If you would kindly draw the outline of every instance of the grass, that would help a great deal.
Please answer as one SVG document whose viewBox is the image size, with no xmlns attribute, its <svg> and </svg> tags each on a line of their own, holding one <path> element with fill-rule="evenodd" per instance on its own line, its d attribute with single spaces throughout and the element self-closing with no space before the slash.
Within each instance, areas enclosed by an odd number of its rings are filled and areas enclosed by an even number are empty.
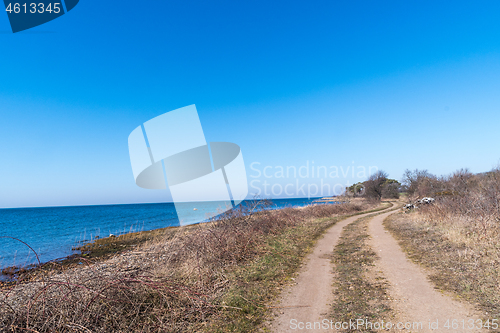
<svg viewBox="0 0 500 333">
<path fill-rule="evenodd" d="M 368 222 L 375 215 L 371 215 L 359 219 L 345 227 L 338 243 L 334 250 L 333 259 L 335 266 L 334 270 L 336 277 L 334 288 L 335 301 L 332 316 L 335 322 L 349 322 L 349 320 L 363 319 L 372 322 L 384 320 L 391 316 L 390 301 L 387 292 L 387 282 L 383 276 L 374 270 L 374 263 L 378 256 L 368 244 L 369 240 Z M 369 329 L 359 330 L 347 330 L 354 332 L 375 332 Z"/>
<path fill-rule="evenodd" d="M 131 250 L 141 245 L 151 242 L 156 242 L 160 240 L 167 240 L 172 238 L 179 229 L 175 227 L 169 227 L 153 230 L 130 233 L 118 236 L 97 239 L 93 242 L 85 244 L 81 246 L 73 248 L 73 250 L 79 252 L 58 261 L 45 263 L 40 266 L 32 265 L 29 267 L 8 267 L 3 269 L 0 273 L 11 279 L 0 283 L 0 288 L 5 288 L 16 284 L 17 281 L 29 281 L 39 279 L 40 277 L 55 271 L 62 272 L 79 266 L 84 258 L 87 262 L 94 263 L 105 260 L 119 253 Z M 187 226 L 188 229 L 193 227 Z M 13 276 L 16 279 L 12 280 Z"/>
<path fill-rule="evenodd" d="M 474 232 L 474 221 L 465 223 L 460 216 L 450 219 L 443 219 L 429 218 L 427 210 L 423 209 L 419 212 L 414 212 L 410 214 L 394 214 L 383 223 L 386 227 L 399 242 L 401 246 L 411 260 L 427 268 L 430 273 L 430 280 L 439 288 L 473 304 L 489 318 L 500 318 L 500 245 L 491 232 L 489 237 L 480 232 Z"/>
<path fill-rule="evenodd" d="M 168 228 L 155 229 L 155 230 L 130 233 L 118 236 L 113 236 L 95 240 L 94 242 L 85 244 L 73 249 L 80 252 L 79 256 L 89 259 L 99 259 L 101 260 L 109 257 L 117 253 L 132 249 L 139 245 L 149 242 L 166 241 L 174 237 L 179 228 L 175 227 L 166 227 Z M 193 228 L 189 226 L 185 228 Z"/>
</svg>

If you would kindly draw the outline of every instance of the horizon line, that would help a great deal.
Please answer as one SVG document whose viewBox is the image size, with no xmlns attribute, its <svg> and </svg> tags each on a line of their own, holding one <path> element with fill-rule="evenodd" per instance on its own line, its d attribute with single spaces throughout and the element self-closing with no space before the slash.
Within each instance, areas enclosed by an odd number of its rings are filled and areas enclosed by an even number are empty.
<svg viewBox="0 0 500 333">
<path fill-rule="evenodd" d="M 37 206 L 31 206 L 9 207 L 0 207 L 0 210 L 15 209 L 19 209 L 42 208 L 61 208 L 82 207 L 105 206 L 129 205 L 148 204 L 163 204 L 170 203 L 174 204 L 174 201 L 169 201 L 165 202 L 146 202 L 124 203 L 116 203 L 94 204 L 81 204 L 71 205 Z M 293 199 L 308 199 L 323 198 L 336 197 L 339 195 L 334 195 L 330 196 L 298 197 L 283 197 L 267 198 L 255 199 L 258 200 L 270 200 Z M 255 200 L 250 198 L 246 198 L 242 201 Z M 192 201 L 195 202 L 214 202 L 212 201 Z M 183 203 L 182 201 L 178 203 Z"/>
</svg>

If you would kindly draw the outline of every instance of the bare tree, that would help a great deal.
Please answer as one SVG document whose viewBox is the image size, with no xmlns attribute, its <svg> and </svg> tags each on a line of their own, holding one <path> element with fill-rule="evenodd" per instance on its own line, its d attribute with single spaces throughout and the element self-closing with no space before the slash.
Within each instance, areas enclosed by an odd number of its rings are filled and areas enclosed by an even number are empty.
<svg viewBox="0 0 500 333">
<path fill-rule="evenodd" d="M 404 173 L 402 181 L 404 186 L 407 190 L 409 196 L 421 196 L 432 195 L 436 192 L 442 190 L 440 185 L 443 184 L 437 178 L 437 177 L 430 173 L 426 170 L 421 170 L 415 169 L 413 172 L 407 169 Z"/>
<path fill-rule="evenodd" d="M 388 174 L 381 170 L 374 174 L 371 175 L 365 183 L 365 197 L 377 200 L 381 200 L 384 190 L 384 186 L 388 178 Z"/>
</svg>

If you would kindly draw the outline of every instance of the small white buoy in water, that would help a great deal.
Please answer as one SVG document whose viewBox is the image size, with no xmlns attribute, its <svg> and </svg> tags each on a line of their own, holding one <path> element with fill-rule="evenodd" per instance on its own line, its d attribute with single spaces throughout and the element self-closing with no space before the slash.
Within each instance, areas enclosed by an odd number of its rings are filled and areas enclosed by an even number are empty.
<svg viewBox="0 0 500 333">
<path fill-rule="evenodd" d="M 192 209 L 195 211 L 198 209 L 196 208 Z"/>
</svg>

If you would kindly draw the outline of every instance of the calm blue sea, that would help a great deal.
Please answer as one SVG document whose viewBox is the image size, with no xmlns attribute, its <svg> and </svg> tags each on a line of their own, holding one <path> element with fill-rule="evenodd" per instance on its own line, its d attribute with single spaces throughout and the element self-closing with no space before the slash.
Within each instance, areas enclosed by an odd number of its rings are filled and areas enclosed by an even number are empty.
<svg viewBox="0 0 500 333">
<path fill-rule="evenodd" d="M 45 262 L 65 257 L 74 253 L 71 248 L 84 242 L 88 242 L 96 236 L 106 237 L 111 234 L 118 235 L 130 232 L 150 230 L 179 225 L 179 224 L 173 203 L 158 203 L 156 204 L 141 204 L 57 207 L 0 209 L 0 236 L 8 236 L 17 238 L 31 246 L 37 253 L 41 261 Z M 23 266 L 36 263 L 36 258 L 26 245 L 14 240 L 6 238 L 0 238 L 0 268 L 12 266 Z M 278 199 L 272 200 L 273 208 L 280 208 L 290 206 L 301 206 L 308 205 L 317 198 L 300 198 L 298 199 Z"/>
</svg>

